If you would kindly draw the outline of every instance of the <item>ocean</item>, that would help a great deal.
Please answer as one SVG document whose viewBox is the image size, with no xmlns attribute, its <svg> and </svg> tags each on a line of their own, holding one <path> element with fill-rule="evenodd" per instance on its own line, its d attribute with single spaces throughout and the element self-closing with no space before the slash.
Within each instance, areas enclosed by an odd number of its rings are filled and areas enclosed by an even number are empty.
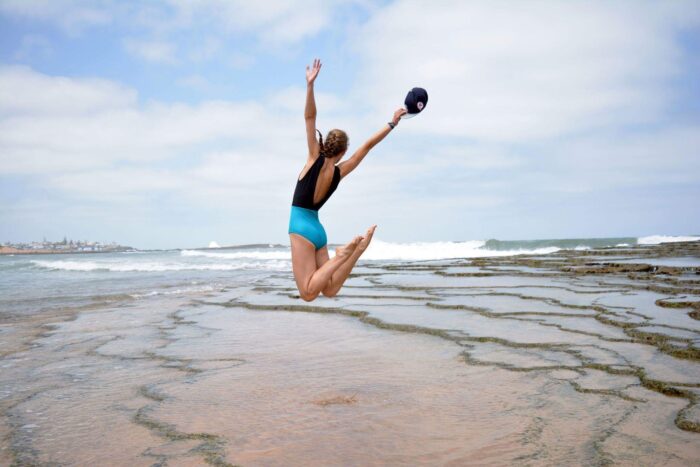
<svg viewBox="0 0 700 467">
<path fill-rule="evenodd" d="M 0 464 L 133 465 L 422 465 L 649 464 L 688 465 L 700 463 L 700 242 L 700 236 L 654 236 L 646 237 L 509 241 L 495 240 L 395 243 L 375 238 L 337 297 L 301 302 L 292 278 L 289 246 L 273 244 L 96 254 L 0 255 Z"/>
<path fill-rule="evenodd" d="M 212 249 L 206 248 L 196 249 L 151 250 L 117 253 L 91 254 L 19 255 L 0 256 L 0 307 L 3 311 L 32 313 L 40 309 L 62 306 L 75 306 L 129 298 L 139 298 L 157 295 L 176 295 L 220 290 L 230 285 L 263 278 L 269 273 L 291 271 L 291 255 L 289 246 L 274 244 L 254 244 Z M 488 240 L 398 243 L 388 242 L 375 238 L 360 262 L 401 261 L 419 261 L 449 259 L 549 254 L 563 250 L 585 250 L 593 248 L 622 247 L 699 240 L 700 236 L 655 236 L 646 237 L 534 240 L 514 241 Z M 334 247 L 331 243 L 329 247 L 331 254 Z"/>
</svg>

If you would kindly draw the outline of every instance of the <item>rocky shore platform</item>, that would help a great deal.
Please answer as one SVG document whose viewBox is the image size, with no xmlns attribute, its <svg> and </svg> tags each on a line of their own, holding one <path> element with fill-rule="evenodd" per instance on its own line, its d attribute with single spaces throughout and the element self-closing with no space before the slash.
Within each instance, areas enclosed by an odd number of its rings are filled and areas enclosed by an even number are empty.
<svg viewBox="0 0 700 467">
<path fill-rule="evenodd" d="M 452 465 L 700 465 L 700 241 L 634 247 L 560 251 L 553 254 L 431 261 L 360 263 L 338 297 L 301 302 L 290 272 L 272 272 L 264 278 L 232 284 L 215 291 L 197 294 L 135 298 L 121 295 L 96 297 L 93 304 L 0 315 L 0 464 L 5 465 Z"/>
</svg>

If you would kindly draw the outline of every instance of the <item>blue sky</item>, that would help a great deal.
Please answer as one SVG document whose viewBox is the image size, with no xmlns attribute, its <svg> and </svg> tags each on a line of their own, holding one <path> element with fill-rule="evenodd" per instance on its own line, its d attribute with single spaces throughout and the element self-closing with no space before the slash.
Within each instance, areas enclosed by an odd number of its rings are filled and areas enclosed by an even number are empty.
<svg viewBox="0 0 700 467">
<path fill-rule="evenodd" d="M 319 56 L 324 64 L 316 85 L 319 129 L 344 128 L 350 136 L 350 152 L 386 122 L 412 86 L 426 87 L 431 98 L 422 116 L 402 122 L 340 187 L 320 213 L 331 243 L 341 243 L 377 223 L 377 236 L 385 242 L 699 234 L 700 228 L 700 10 L 696 2 L 552 2 L 282 1 L 258 2 L 203 0 L 197 2 L 157 1 L 0 0 L 0 242 L 64 238 L 114 241 L 142 248 L 197 247 L 209 244 L 288 243 L 287 226 L 294 181 L 306 158 L 303 118 L 304 66 Z"/>
</svg>

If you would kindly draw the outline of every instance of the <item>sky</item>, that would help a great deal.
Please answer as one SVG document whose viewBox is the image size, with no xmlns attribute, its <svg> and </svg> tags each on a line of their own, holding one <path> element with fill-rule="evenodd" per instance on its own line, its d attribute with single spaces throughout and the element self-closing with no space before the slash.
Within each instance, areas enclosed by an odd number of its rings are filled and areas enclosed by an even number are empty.
<svg viewBox="0 0 700 467">
<path fill-rule="evenodd" d="M 700 1 L 386 1 L 352 0 L 246 1 L 0 0 L 0 242 L 72 239 L 114 242 L 139 248 L 179 248 L 256 243 L 290 244 L 287 230 L 293 189 L 307 158 L 304 120 L 305 67 L 318 57 L 323 64 L 315 86 L 320 131 L 342 128 L 350 135 L 347 156 L 388 121 L 414 85 L 428 90 L 428 106 L 418 117 L 402 121 L 341 184 L 319 213 L 331 243 L 344 243 L 377 223 L 376 238 L 391 242 L 683 235 L 700 233 Z"/>
</svg>

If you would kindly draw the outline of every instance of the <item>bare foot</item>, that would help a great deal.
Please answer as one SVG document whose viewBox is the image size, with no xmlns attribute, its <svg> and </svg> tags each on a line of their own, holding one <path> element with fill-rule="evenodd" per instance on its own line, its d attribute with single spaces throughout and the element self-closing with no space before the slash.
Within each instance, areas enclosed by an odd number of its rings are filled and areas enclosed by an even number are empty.
<svg viewBox="0 0 700 467">
<path fill-rule="evenodd" d="M 337 257 L 346 258 L 350 256 L 354 251 L 363 237 L 357 236 L 347 244 L 341 247 L 335 248 L 335 254 Z"/>
<path fill-rule="evenodd" d="M 377 226 L 375 225 L 374 225 L 368 229 L 366 234 L 365 235 L 360 241 L 357 247 L 360 251 L 364 252 L 366 250 L 370 243 L 372 239 L 375 230 Z"/>
</svg>

